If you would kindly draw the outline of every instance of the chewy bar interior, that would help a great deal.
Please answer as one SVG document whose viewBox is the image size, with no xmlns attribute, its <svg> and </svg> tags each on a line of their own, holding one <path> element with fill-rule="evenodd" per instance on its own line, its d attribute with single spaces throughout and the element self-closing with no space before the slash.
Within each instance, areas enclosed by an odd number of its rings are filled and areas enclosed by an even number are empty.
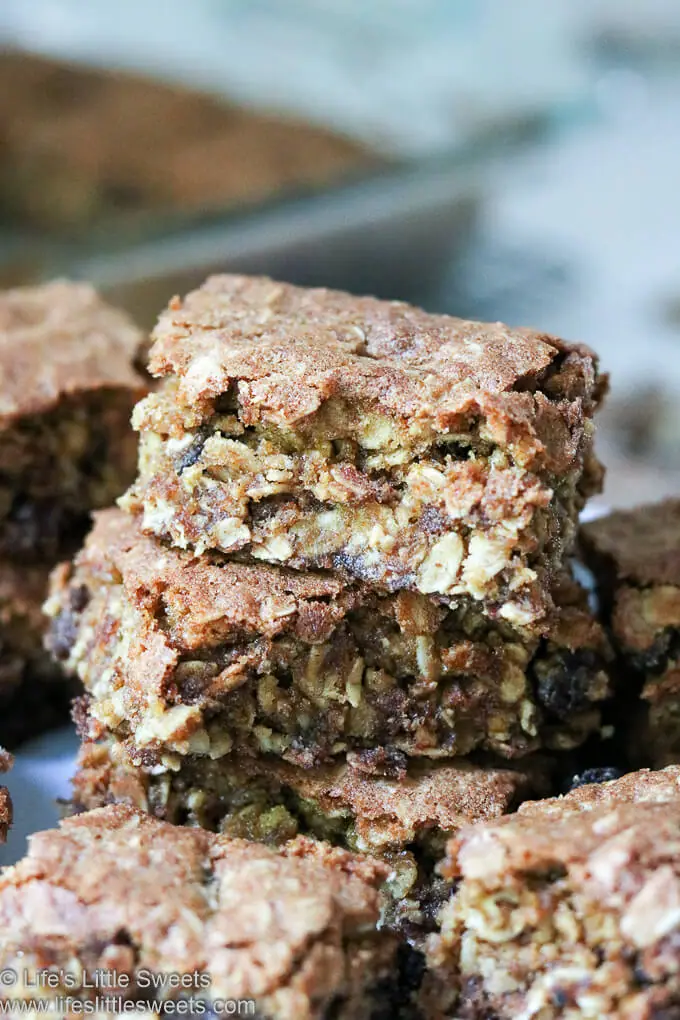
<svg viewBox="0 0 680 1020">
<path fill-rule="evenodd" d="M 64 542 L 82 537 L 91 509 L 109 505 L 134 478 L 135 438 L 128 425 L 132 408 L 146 389 L 132 366 L 143 337 L 127 316 L 105 304 L 88 284 L 55 282 L 43 285 L 0 292 L 0 558 L 53 560 L 64 554 Z"/>
<path fill-rule="evenodd" d="M 68 720 L 70 701 L 76 690 L 76 684 L 65 680 L 61 670 L 44 648 L 42 642 L 46 622 L 41 610 L 48 588 L 49 566 L 0 560 L 0 742 L 13 750 L 22 740 Z"/>
<path fill-rule="evenodd" d="M 514 758 L 543 746 L 564 749 L 576 746 L 600 726 L 599 704 L 609 693 L 606 638 L 584 604 L 579 588 L 564 586 L 563 605 L 543 638 L 489 620 L 474 605 L 457 610 L 411 591 L 388 594 L 326 574 L 303 573 L 261 564 L 242 564 L 166 547 L 140 533 L 138 523 L 119 510 L 98 512 L 93 531 L 72 565 L 63 565 L 54 572 L 47 611 L 51 618 L 48 646 L 70 673 L 78 675 L 89 695 L 89 715 L 125 743 L 134 762 L 159 769 L 177 769 L 188 754 L 218 760 L 232 750 L 273 753 L 297 765 L 315 766 L 349 750 L 392 749 L 414 756 L 454 757 L 478 748 Z"/>
<path fill-rule="evenodd" d="M 59 829 L 33 835 L 27 857 L 0 876 L 0 966 L 23 976 L 22 981 L 0 991 L 6 998 L 55 1000 L 68 995 L 83 1005 L 110 995 L 125 998 L 138 1014 L 148 1001 L 150 1014 L 163 1013 L 162 1001 L 183 998 L 202 1003 L 204 1015 L 210 1015 L 211 1003 L 253 1000 L 252 1015 L 269 1020 L 368 1020 L 381 1015 L 397 1016 L 400 981 L 396 941 L 390 933 L 376 930 L 379 908 L 378 882 L 383 878 L 384 866 L 305 840 L 279 854 L 263 846 L 201 831 L 171 826 L 118 805 L 65 821 Z M 71 979 L 55 986 L 38 977 L 46 970 Z M 173 974 L 195 978 L 193 983 L 177 986 L 166 979 Z M 93 988 L 98 971 L 108 976 L 105 990 Z M 165 1007 L 174 1015 L 190 1015 L 190 1010 Z M 150 985 L 149 974 L 167 977 Z M 379 1004 L 393 1012 L 378 1014 Z M 91 976 L 79 984 L 78 975 Z"/>
<path fill-rule="evenodd" d="M 430 964 L 441 969 L 442 985 L 449 995 L 449 1015 L 473 1020 L 529 1018 L 671 1018 L 680 1012 L 680 975 L 677 962 L 680 932 L 680 769 L 670 768 L 660 773 L 637 772 L 601 786 L 585 786 L 561 799 L 525 804 L 516 815 L 463 830 L 451 843 L 442 870 L 458 887 L 441 914 L 441 933 L 430 942 Z"/>
<path fill-rule="evenodd" d="M 6 840 L 8 831 L 12 823 L 13 817 L 13 807 L 9 792 L 5 787 L 0 786 L 0 844 Z M 0 746 L 0 774 L 4 774 L 12 768 L 13 761 L 12 756 Z"/>
<path fill-rule="evenodd" d="M 301 834 L 353 851 L 383 858 L 391 871 L 383 889 L 382 921 L 415 940 L 433 929 L 437 913 L 448 892 L 450 884 L 439 879 L 434 868 L 442 856 L 447 837 L 471 822 L 497 817 L 515 809 L 524 800 L 550 792 L 550 766 L 541 759 L 525 759 L 512 768 L 496 763 L 473 764 L 465 759 L 434 763 L 421 760 L 406 762 L 401 755 L 372 752 L 349 756 L 349 761 L 303 770 L 273 757 L 234 755 L 216 761 L 203 757 L 188 757 L 176 772 L 160 772 L 132 764 L 123 745 L 107 735 L 94 741 L 84 733 L 73 790 L 73 808 L 78 811 L 98 808 L 111 803 L 125 803 L 174 824 L 198 826 L 236 837 L 279 846 Z M 80 719 L 82 729 L 87 730 L 87 720 Z"/>
<path fill-rule="evenodd" d="M 582 527 L 581 541 L 586 557 L 596 576 L 600 595 L 619 656 L 636 693 L 638 689 L 647 706 L 646 718 L 641 727 L 642 740 L 638 734 L 635 754 L 646 759 L 645 763 L 660 766 L 680 761 L 680 498 L 618 512 Z"/>
<path fill-rule="evenodd" d="M 407 305 L 329 291 L 303 289 L 262 278 L 220 275 L 166 310 L 156 328 L 149 368 L 164 384 L 136 408 L 134 422 L 141 435 L 139 478 L 127 498 L 127 508 L 142 514 L 145 531 L 182 547 L 242 554 L 299 569 L 326 568 L 388 591 L 403 590 L 480 603 L 488 614 L 523 627 L 543 618 L 551 605 L 550 584 L 573 542 L 577 517 L 588 496 L 600 489 L 601 471 L 592 453 L 593 415 L 605 388 L 592 352 L 532 331 L 432 315 Z"/>
</svg>

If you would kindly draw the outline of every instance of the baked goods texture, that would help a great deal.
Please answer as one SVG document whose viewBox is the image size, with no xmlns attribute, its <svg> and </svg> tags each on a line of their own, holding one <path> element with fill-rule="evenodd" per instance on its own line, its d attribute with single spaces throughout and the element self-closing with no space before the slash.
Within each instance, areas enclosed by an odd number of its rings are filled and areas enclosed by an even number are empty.
<svg viewBox="0 0 680 1020">
<path fill-rule="evenodd" d="M 524 804 L 516 815 L 464 829 L 450 842 L 442 873 L 457 884 L 456 892 L 441 912 L 441 931 L 430 942 L 430 962 L 451 989 L 448 1015 L 465 1018 L 536 1016 L 543 1018 L 618 1018 L 674 1016 L 680 1007 L 680 979 L 677 966 L 680 926 L 680 768 L 671 767 L 661 773 L 639 772 L 610 783 L 583 787 L 560 799 Z"/>
<path fill-rule="evenodd" d="M 0 293 L 0 556 L 25 562 L 28 557 L 45 564 L 66 553 L 68 542 L 83 535 L 92 509 L 109 505 L 133 478 L 136 454 L 134 435 L 128 425 L 134 404 L 147 389 L 133 366 L 143 336 L 126 315 L 105 304 L 88 284 L 57 281 L 39 286 L 18 288 Z"/>
<path fill-rule="evenodd" d="M 551 764 L 543 759 L 527 759 L 512 767 L 488 760 L 480 764 L 459 760 L 430 763 L 422 760 L 407 762 L 402 754 L 349 754 L 348 760 L 312 769 L 299 768 L 275 758 L 232 755 L 215 761 L 190 755 L 176 772 L 157 774 L 156 770 L 133 765 L 122 744 L 101 731 L 96 741 L 90 731 L 101 729 L 88 718 L 85 705 L 79 704 L 76 712 L 83 741 L 73 782 L 73 808 L 78 811 L 122 802 L 174 824 L 196 826 L 277 847 L 302 834 L 349 850 L 382 858 L 390 872 L 382 888 L 381 921 L 418 944 L 434 926 L 437 914 L 451 887 L 434 873 L 449 835 L 470 822 L 497 817 L 516 808 L 523 800 L 550 792 Z"/>
<path fill-rule="evenodd" d="M 125 500 L 126 509 L 142 514 L 144 530 L 179 546 L 235 552 L 301 569 L 326 568 L 389 591 L 407 589 L 480 604 L 488 615 L 522 626 L 542 620 L 551 608 L 551 582 L 573 543 L 577 517 L 587 497 L 600 488 L 601 470 L 592 453 L 593 416 L 606 386 L 591 351 L 544 334 L 430 314 L 405 304 L 277 283 L 265 278 L 220 275 L 166 309 L 155 330 L 149 369 L 164 380 L 158 390 L 136 408 L 134 422 L 141 434 L 138 479 Z"/>
<path fill-rule="evenodd" d="M 59 829 L 33 835 L 26 858 L 0 875 L 0 963 L 26 977 L 1 993 L 10 999 L 35 998 L 37 974 L 43 968 L 72 977 L 70 987 L 63 979 L 54 989 L 38 983 L 40 999 L 68 994 L 84 1003 L 97 997 L 92 978 L 98 970 L 115 975 L 106 992 L 135 1002 L 173 1000 L 186 996 L 209 1003 L 221 1000 L 254 1000 L 258 1015 L 269 1020 L 372 1020 L 379 1001 L 397 986 L 396 940 L 389 933 L 377 931 L 379 882 L 385 870 L 380 864 L 303 839 L 279 854 L 261 845 L 162 823 L 120 805 L 65 820 Z M 166 975 L 166 982 L 149 985 L 143 974 Z M 174 973 L 194 983 L 178 986 L 167 978 Z"/>
<path fill-rule="evenodd" d="M 583 526 L 580 543 L 597 580 L 599 594 L 619 658 L 621 670 L 627 675 L 629 695 L 625 709 L 629 724 L 632 754 L 640 763 L 660 767 L 680 760 L 680 499 L 670 499 L 660 503 L 644 505 L 628 511 L 620 511 Z"/>
<path fill-rule="evenodd" d="M 74 563 L 56 569 L 46 609 L 52 620 L 47 644 L 67 671 L 78 676 L 90 695 L 89 714 L 125 744 L 133 762 L 164 771 L 176 769 L 188 754 L 218 760 L 233 750 L 276 754 L 297 765 L 318 765 L 351 750 L 395 749 L 412 756 L 456 757 L 478 748 L 513 759 L 543 747 L 569 749 L 599 729 L 601 702 L 611 693 L 607 672 L 608 644 L 577 586 L 563 585 L 559 597 L 565 600 L 542 637 L 495 623 L 469 608 L 458 612 L 419 593 L 403 592 L 387 595 L 335 575 L 291 571 L 262 564 L 244 564 L 166 547 L 140 533 L 137 521 L 113 509 L 96 514 L 96 525 Z"/>
</svg>

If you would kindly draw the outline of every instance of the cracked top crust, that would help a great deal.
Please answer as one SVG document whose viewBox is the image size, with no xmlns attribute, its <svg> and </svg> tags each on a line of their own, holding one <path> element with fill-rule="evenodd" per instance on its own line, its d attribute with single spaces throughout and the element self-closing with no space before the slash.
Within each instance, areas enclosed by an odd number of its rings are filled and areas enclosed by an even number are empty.
<svg viewBox="0 0 680 1020">
<path fill-rule="evenodd" d="M 404 303 L 383 301 L 322 289 L 304 289 L 262 278 L 228 275 L 213 277 L 182 301 L 176 298 L 159 319 L 149 363 L 155 375 L 175 374 L 181 378 L 178 400 L 188 406 L 205 407 L 237 379 L 243 421 L 290 425 L 314 413 L 329 397 L 338 397 L 350 406 L 358 402 L 399 418 L 424 420 L 440 431 L 454 429 L 457 417 L 476 410 L 520 431 L 531 430 L 532 422 L 542 418 L 541 439 L 546 446 L 563 439 L 558 419 L 590 414 L 601 395 L 602 381 L 598 381 L 596 357 L 584 346 L 570 346 L 551 336 L 499 324 L 484 324 L 427 313 Z M 549 412 L 550 401 L 562 401 L 559 415 Z"/>
<path fill-rule="evenodd" d="M 143 394 L 145 387 L 132 365 L 143 340 L 143 335 L 126 314 L 107 305 L 89 284 L 55 281 L 41 286 L 18 288 L 0 293 L 0 428 L 5 428 L 20 417 L 43 412 L 56 405 L 61 398 L 78 393 L 107 388 L 129 388 Z"/>
<path fill-rule="evenodd" d="M 625 511 L 619 511 L 583 526 L 581 533 L 584 546 L 590 555 L 605 564 L 617 579 L 641 585 L 653 585 L 660 584 L 680 586 L 680 499 L 668 499 L 659 503 L 646 505 Z"/>
<path fill-rule="evenodd" d="M 392 938 L 375 934 L 379 905 L 377 887 L 387 871 L 381 864 L 305 840 L 291 847 L 285 856 L 260 845 L 161 823 L 122 805 L 98 810 L 63 822 L 60 829 L 34 834 L 27 857 L 0 877 L 0 946 L 9 951 L 48 951 L 51 946 L 70 960 L 98 952 L 105 961 L 114 952 L 116 970 L 146 969 L 168 973 L 208 972 L 212 982 L 207 997 L 255 998 L 265 1015 L 284 1020 L 308 1020 L 322 1016 L 325 1005 L 358 990 L 351 985 L 360 983 L 364 991 L 381 978 L 380 965 L 386 961 Z"/>
<path fill-rule="evenodd" d="M 11 825 L 13 817 L 12 802 L 8 791 L 5 787 L 0 787 L 0 842 L 5 842 L 8 830 Z M 0 774 L 4 773 L 10 770 L 13 764 L 13 757 L 0 746 Z"/>
<path fill-rule="evenodd" d="M 449 878 L 458 876 L 495 883 L 506 873 L 542 873 L 554 867 L 565 870 L 590 893 L 613 897 L 624 892 L 631 901 L 636 892 L 647 887 L 649 876 L 658 868 L 659 874 L 649 886 L 671 896 L 671 902 L 680 910 L 680 768 L 672 765 L 660 772 L 639 771 L 608 783 L 583 786 L 563 797 L 522 804 L 517 813 L 490 823 L 468 827 L 451 840 L 442 872 Z"/>
</svg>

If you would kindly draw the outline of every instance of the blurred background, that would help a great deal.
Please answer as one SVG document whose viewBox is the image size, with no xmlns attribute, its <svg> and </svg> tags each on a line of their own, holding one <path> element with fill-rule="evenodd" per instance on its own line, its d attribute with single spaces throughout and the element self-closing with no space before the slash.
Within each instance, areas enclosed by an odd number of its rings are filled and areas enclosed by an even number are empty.
<svg viewBox="0 0 680 1020">
<path fill-rule="evenodd" d="M 295 282 L 324 284 L 411 300 L 437 311 L 531 326 L 591 344 L 612 376 L 612 396 L 601 420 L 601 456 L 610 467 L 604 503 L 623 506 L 680 490 L 680 3 L 666 0 L 345 0 L 1 0 L 0 19 L 0 278 L 5 285 L 61 274 L 91 279 L 148 326 L 169 297 L 219 268 L 267 272 Z"/>
</svg>

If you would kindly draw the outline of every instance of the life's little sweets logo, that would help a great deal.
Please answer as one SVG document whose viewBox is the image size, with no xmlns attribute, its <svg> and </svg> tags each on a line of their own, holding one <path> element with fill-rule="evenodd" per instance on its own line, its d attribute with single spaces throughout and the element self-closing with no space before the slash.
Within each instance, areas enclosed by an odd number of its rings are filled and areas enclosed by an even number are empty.
<svg viewBox="0 0 680 1020">
<path fill-rule="evenodd" d="M 97 969 L 90 971 L 76 971 L 59 968 L 44 968 L 42 969 L 25 969 L 21 975 L 17 974 L 14 984 L 18 983 L 19 975 L 23 987 L 28 990 L 124 990 L 134 988 L 144 991 L 151 990 L 163 991 L 170 990 L 196 991 L 210 989 L 211 983 L 210 976 L 197 970 L 190 973 L 162 972 L 141 969 L 131 974 L 124 971 Z M 4 973 L 12 974 L 16 972 L 8 971 Z"/>
</svg>

